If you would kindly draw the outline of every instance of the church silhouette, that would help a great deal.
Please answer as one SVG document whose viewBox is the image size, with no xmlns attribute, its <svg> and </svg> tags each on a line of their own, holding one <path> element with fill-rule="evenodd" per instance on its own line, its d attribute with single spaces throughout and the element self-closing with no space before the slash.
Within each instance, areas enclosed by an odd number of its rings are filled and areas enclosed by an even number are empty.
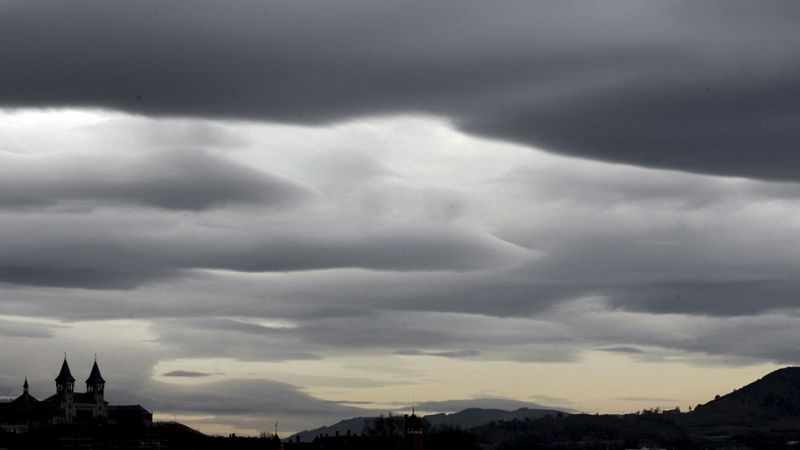
<svg viewBox="0 0 800 450">
<path fill-rule="evenodd" d="M 40 427 L 50 425 L 99 424 L 103 423 L 138 426 L 148 426 L 152 424 L 152 413 L 139 405 L 111 405 L 105 401 L 105 381 L 95 360 L 86 382 L 86 392 L 74 392 L 75 379 L 72 375 L 65 355 L 59 374 L 55 379 L 56 393 L 43 400 L 39 400 L 30 394 L 27 376 L 24 381 L 22 394 L 8 402 L 0 402 L 0 428 L 8 432 L 21 433 Z"/>
</svg>

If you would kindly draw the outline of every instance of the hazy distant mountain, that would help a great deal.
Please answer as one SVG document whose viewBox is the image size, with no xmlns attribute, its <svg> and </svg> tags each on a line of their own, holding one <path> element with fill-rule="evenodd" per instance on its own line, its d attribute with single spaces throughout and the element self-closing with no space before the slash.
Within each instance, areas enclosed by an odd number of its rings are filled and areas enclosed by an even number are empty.
<svg viewBox="0 0 800 450">
<path fill-rule="evenodd" d="M 557 409 L 566 412 L 576 412 L 562 407 L 555 408 L 527 401 L 523 401 L 505 398 L 495 398 L 487 397 L 485 398 L 461 399 L 454 400 L 434 401 L 423 402 L 416 404 L 417 410 L 442 412 L 447 413 L 453 413 L 471 408 L 486 409 L 494 409 L 508 411 L 512 411 L 525 408 L 534 409 Z M 412 408 L 409 405 L 408 409 Z"/>
<path fill-rule="evenodd" d="M 516 419 L 524 420 L 526 418 L 534 419 L 550 415 L 564 414 L 564 412 L 553 409 L 541 409 L 521 408 L 514 411 L 508 411 L 497 409 L 468 408 L 460 412 L 449 414 L 444 413 L 422 416 L 431 426 L 447 425 L 460 427 L 465 429 L 499 420 L 504 420 L 508 421 Z M 356 417 L 338 422 L 332 425 L 304 431 L 298 433 L 302 442 L 309 442 L 321 435 L 335 436 L 337 432 L 341 435 L 345 435 L 349 432 L 355 434 L 362 434 L 375 417 Z M 294 441 L 295 436 L 289 438 Z"/>
<path fill-rule="evenodd" d="M 791 443 L 800 441 L 800 367 L 787 367 L 773 372 L 750 384 L 695 408 L 692 413 L 658 412 L 611 415 L 570 414 L 549 408 L 521 408 L 511 411 L 495 408 L 467 408 L 459 412 L 428 415 L 423 418 L 432 426 L 451 425 L 470 430 L 470 436 L 486 448 L 527 448 L 547 446 L 558 441 L 560 448 L 636 448 L 656 446 L 681 449 L 708 448 L 753 448 L 766 449 L 787 448 Z M 339 422 L 333 425 L 299 433 L 304 441 L 310 441 L 320 434 L 362 433 L 373 418 L 360 417 Z M 436 431 L 429 436 L 436 439 Z M 443 431 L 439 430 L 441 440 Z"/>
<path fill-rule="evenodd" d="M 191 435 L 203 435 L 205 434 L 188 426 L 179 422 L 173 421 L 168 421 L 158 422 L 152 422 L 151 429 L 184 434 Z"/>
<path fill-rule="evenodd" d="M 302 442 L 308 442 L 313 441 L 317 436 L 327 435 L 334 436 L 337 432 L 343 436 L 349 432 L 356 434 L 362 434 L 366 429 L 366 425 L 372 421 L 375 417 L 357 417 L 346 419 L 329 426 L 325 426 L 309 430 L 302 431 L 288 438 L 293 441 L 298 434 Z"/>
<path fill-rule="evenodd" d="M 472 427 L 486 424 L 493 421 L 503 420 L 508 421 L 516 419 L 523 420 L 527 418 L 535 419 L 549 415 L 565 414 L 564 412 L 552 409 L 539 409 L 521 408 L 514 411 L 508 411 L 497 409 L 468 408 L 462 411 L 451 414 L 443 414 L 445 413 L 423 416 L 431 426 L 444 425 L 458 426 L 467 429 Z"/>
</svg>

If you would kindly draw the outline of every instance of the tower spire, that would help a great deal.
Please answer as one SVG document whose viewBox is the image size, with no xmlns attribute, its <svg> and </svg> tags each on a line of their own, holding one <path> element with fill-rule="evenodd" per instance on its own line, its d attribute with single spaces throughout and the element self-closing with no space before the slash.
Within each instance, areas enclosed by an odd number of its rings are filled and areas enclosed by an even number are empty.
<svg viewBox="0 0 800 450">
<path fill-rule="evenodd" d="M 75 380 L 71 373 L 68 363 L 65 356 L 65 358 L 63 362 L 59 374 L 55 380 L 58 384 L 58 382 L 74 382 Z"/>
<path fill-rule="evenodd" d="M 27 394 L 29 390 L 29 385 L 28 380 L 26 375 L 23 386 L 23 392 Z"/>
<path fill-rule="evenodd" d="M 73 392 L 74 385 L 75 379 L 72 375 L 65 354 L 65 358 L 62 364 L 61 370 L 55 380 L 58 393 L 65 392 L 69 393 Z"/>
<path fill-rule="evenodd" d="M 87 392 L 92 392 L 98 394 L 103 394 L 105 381 L 102 376 L 100 372 L 98 364 L 96 359 L 95 359 L 89 376 L 86 381 Z"/>
<path fill-rule="evenodd" d="M 89 376 L 86 381 L 87 384 L 106 383 L 102 376 L 100 372 L 99 367 L 96 360 L 95 360 L 93 365 Z"/>
</svg>

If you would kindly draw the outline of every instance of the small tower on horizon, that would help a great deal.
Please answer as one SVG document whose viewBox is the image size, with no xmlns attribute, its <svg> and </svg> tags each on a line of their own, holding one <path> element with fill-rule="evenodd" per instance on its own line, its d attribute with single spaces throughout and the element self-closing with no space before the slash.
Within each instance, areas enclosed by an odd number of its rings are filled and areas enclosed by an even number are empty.
<svg viewBox="0 0 800 450">
<path fill-rule="evenodd" d="M 415 409 L 412 405 L 412 415 L 405 415 L 404 420 L 404 432 L 405 448 L 408 450 L 422 450 L 424 443 L 424 423 L 415 413 Z"/>
<path fill-rule="evenodd" d="M 23 394 L 28 394 L 29 392 L 29 384 L 26 376 L 24 381 L 23 388 Z"/>
</svg>

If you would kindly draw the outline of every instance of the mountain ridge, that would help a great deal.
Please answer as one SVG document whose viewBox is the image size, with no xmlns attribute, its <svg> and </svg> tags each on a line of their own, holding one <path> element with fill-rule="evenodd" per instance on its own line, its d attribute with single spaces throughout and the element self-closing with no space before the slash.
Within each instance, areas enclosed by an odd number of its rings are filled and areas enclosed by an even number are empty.
<svg viewBox="0 0 800 450">
<path fill-rule="evenodd" d="M 687 412 L 676 410 L 661 411 L 657 409 L 625 414 L 574 414 L 554 409 L 521 408 L 513 411 L 489 408 L 467 408 L 456 413 L 442 413 L 423 416 L 431 427 L 427 433 L 433 448 L 447 448 L 434 445 L 461 439 L 484 448 L 549 448 L 557 442 L 558 448 L 571 449 L 600 448 L 616 449 L 650 447 L 692 450 L 698 448 L 782 449 L 795 448 L 800 441 L 800 367 L 786 367 L 771 372 L 752 382 L 723 395 L 719 395 Z M 359 434 L 364 431 L 371 418 L 362 417 L 339 422 L 335 425 L 347 427 L 353 432 Z M 305 432 L 303 438 L 307 443 L 320 434 L 335 435 L 336 427 L 331 426 Z M 459 428 L 454 430 L 440 424 Z"/>
<path fill-rule="evenodd" d="M 751 421 L 764 421 L 773 419 L 783 416 L 800 416 L 800 367 L 786 367 L 774 371 L 754 381 L 723 396 L 717 396 L 712 400 L 695 408 L 693 415 L 700 418 L 704 418 L 709 420 L 735 416 L 739 418 L 746 418 Z"/>
<path fill-rule="evenodd" d="M 431 426 L 448 426 L 466 429 L 500 420 L 512 420 L 537 419 L 548 415 L 569 414 L 568 412 L 550 408 L 521 408 L 511 411 L 495 408 L 468 408 L 454 413 L 439 413 L 421 416 Z M 293 441 L 299 436 L 301 442 L 312 442 L 316 437 L 324 435 L 335 436 L 336 434 L 345 435 L 349 432 L 353 434 L 363 434 L 371 422 L 378 417 L 356 417 L 342 420 L 333 424 L 299 432 L 289 437 L 288 440 Z"/>
</svg>

